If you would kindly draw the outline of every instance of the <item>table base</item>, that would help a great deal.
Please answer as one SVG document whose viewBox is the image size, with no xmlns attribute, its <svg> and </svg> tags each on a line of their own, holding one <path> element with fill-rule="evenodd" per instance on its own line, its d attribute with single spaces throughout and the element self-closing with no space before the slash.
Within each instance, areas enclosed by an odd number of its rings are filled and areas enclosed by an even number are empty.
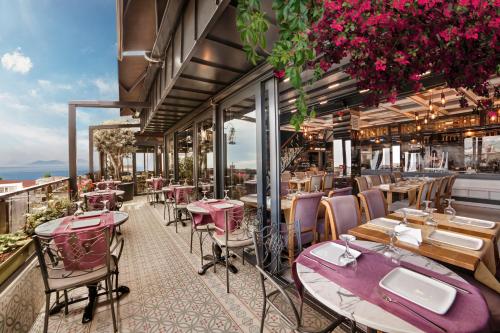
<svg viewBox="0 0 500 333">
<path fill-rule="evenodd" d="M 89 293 L 87 297 L 70 298 L 67 303 L 65 302 L 60 302 L 57 300 L 50 310 L 48 315 L 53 315 L 59 313 L 67 305 L 69 305 L 87 300 L 89 300 L 84 310 L 82 318 L 82 323 L 87 323 L 92 321 L 95 309 L 97 302 L 99 296 L 107 296 L 107 292 L 105 291 L 98 293 L 96 287 L 88 287 Z M 117 288 L 112 290 L 113 293 L 118 293 L 118 297 L 113 300 L 118 300 L 124 295 L 129 293 L 130 289 L 126 286 L 121 285 Z"/>
<path fill-rule="evenodd" d="M 205 260 L 209 260 L 209 262 L 201 267 L 198 272 L 199 275 L 204 275 L 208 269 L 212 267 L 217 264 L 218 264 L 225 267 L 226 265 L 226 257 L 221 255 L 222 254 L 222 250 L 219 246 L 214 244 L 213 247 L 214 247 L 215 261 L 213 256 L 211 255 L 206 255 L 202 258 Z M 228 268 L 231 273 L 235 274 L 239 271 L 238 270 L 234 265 L 230 264 L 229 263 Z M 237 256 L 233 254 L 228 254 L 230 258 L 234 258 Z"/>
</svg>

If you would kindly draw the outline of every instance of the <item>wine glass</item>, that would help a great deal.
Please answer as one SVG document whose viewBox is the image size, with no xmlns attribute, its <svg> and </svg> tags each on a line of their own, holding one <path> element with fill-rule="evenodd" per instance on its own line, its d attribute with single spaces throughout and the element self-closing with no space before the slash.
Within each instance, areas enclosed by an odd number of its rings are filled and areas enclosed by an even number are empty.
<svg viewBox="0 0 500 333">
<path fill-rule="evenodd" d="M 185 178 L 184 182 L 184 186 L 187 186 L 188 185 L 187 178 Z"/>
<path fill-rule="evenodd" d="M 406 225 L 408 225 L 407 214 L 408 216 L 407 212 L 408 213 L 406 209 L 407 208 L 403 208 L 401 211 L 401 212 L 403 216 L 403 220 L 399 223 L 402 225 L 408 226 Z"/>
<path fill-rule="evenodd" d="M 423 202 L 425 206 L 424 210 L 425 212 L 429 212 L 431 201 L 427 200 L 424 200 Z"/>
<path fill-rule="evenodd" d="M 84 214 L 84 212 L 82 208 L 82 207 L 83 202 L 82 201 L 78 201 L 76 202 L 77 208 L 77 209 L 74 214 L 74 216 L 79 216 Z"/>
<path fill-rule="evenodd" d="M 444 199 L 448 202 L 448 206 L 444 209 L 444 214 L 448 216 L 448 218 L 450 221 L 454 218 L 456 214 L 456 210 L 451 206 L 451 203 L 455 201 L 454 199 Z"/>
<path fill-rule="evenodd" d="M 356 240 L 356 237 L 352 235 L 346 234 L 342 234 L 338 237 L 345 242 L 345 251 L 339 258 L 339 263 L 342 265 L 348 265 L 348 264 L 356 261 L 356 258 L 350 253 L 349 248 L 349 242 Z"/>
<path fill-rule="evenodd" d="M 208 199 L 206 195 L 207 194 L 207 190 L 206 189 L 202 191 L 203 195 L 202 201 L 203 200 L 204 201 L 208 201 Z"/>
<path fill-rule="evenodd" d="M 103 212 L 105 213 L 109 212 L 109 200 L 105 199 L 106 200 L 102 200 L 103 206 Z"/>
<path fill-rule="evenodd" d="M 393 262 L 397 263 L 398 259 L 397 259 L 399 252 L 394 243 L 397 238 L 398 234 L 394 229 L 391 230 L 386 233 L 389 235 L 389 240 L 390 240 L 389 244 L 387 244 L 383 250 L 383 255 L 388 258 L 390 258 Z"/>
<path fill-rule="evenodd" d="M 173 184 L 173 180 L 171 177 L 169 180 L 169 185 L 167 186 L 171 187 Z"/>
<path fill-rule="evenodd" d="M 429 208 L 428 211 L 429 213 L 426 218 L 425 223 L 426 225 L 430 227 L 432 233 L 433 230 L 434 231 L 438 224 L 434 218 L 434 212 L 438 209 L 434 208 Z"/>
<path fill-rule="evenodd" d="M 224 189 L 225 197 L 224 195 L 224 200 L 229 201 L 227 200 L 231 200 L 230 199 L 228 195 L 229 190 L 227 188 L 225 191 Z"/>
<path fill-rule="evenodd" d="M 319 189 L 318 185 L 314 185 L 315 191 L 316 192 L 320 191 L 319 190 Z"/>
</svg>

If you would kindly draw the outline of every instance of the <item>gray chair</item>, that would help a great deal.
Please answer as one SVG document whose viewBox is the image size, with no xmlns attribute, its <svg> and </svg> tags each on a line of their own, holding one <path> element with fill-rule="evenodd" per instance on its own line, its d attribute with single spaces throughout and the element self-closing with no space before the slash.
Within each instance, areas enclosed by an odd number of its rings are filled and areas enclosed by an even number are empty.
<svg viewBox="0 0 500 333">
<path fill-rule="evenodd" d="M 288 291 L 293 292 L 290 284 L 283 286 L 275 280 L 273 272 L 276 272 L 276 267 L 280 268 L 281 258 L 281 252 L 284 247 L 282 236 L 280 232 L 272 228 L 267 227 L 262 230 L 255 230 L 252 237 L 256 256 L 256 269 L 258 270 L 262 289 L 263 301 L 260 330 L 261 333 L 264 331 L 265 320 L 270 308 L 275 310 L 288 328 L 294 332 L 319 332 L 331 332 L 346 319 L 344 317 L 340 317 L 334 321 L 329 323 L 323 328 L 319 330 L 305 326 L 302 321 L 302 315 L 303 299 L 302 295 L 298 295 L 300 302 L 298 308 L 292 299 Z M 266 285 L 266 280 L 274 290 L 270 291 Z"/>
<path fill-rule="evenodd" d="M 67 301 L 67 291 L 73 289 L 90 285 L 97 285 L 100 281 L 105 281 L 107 295 L 110 301 L 114 332 L 117 332 L 117 328 L 111 279 L 118 271 L 118 258 L 112 256 L 112 252 L 116 250 L 116 246 L 123 247 L 123 241 L 116 243 L 114 249 L 110 249 L 111 240 L 109 227 L 102 228 L 75 232 L 69 232 L 48 237 L 34 236 L 34 242 L 44 284 L 46 297 L 44 325 L 44 333 L 48 331 L 48 322 L 50 310 L 50 298 L 52 293 L 64 292 Z M 118 279 L 116 278 L 115 284 L 117 288 Z"/>
</svg>

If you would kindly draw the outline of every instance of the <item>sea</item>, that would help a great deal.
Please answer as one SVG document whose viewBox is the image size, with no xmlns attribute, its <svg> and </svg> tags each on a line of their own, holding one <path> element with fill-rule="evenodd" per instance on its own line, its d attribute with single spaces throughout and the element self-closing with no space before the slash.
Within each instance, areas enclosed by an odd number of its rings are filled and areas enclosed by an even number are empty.
<svg viewBox="0 0 500 333">
<path fill-rule="evenodd" d="M 68 176 L 69 174 L 68 166 L 64 165 L 31 165 L 27 166 L 0 166 L 0 178 L 4 180 L 33 180 L 38 179 L 42 177 L 47 174 L 49 174 L 52 176 Z M 77 174 L 82 175 L 88 173 L 88 167 L 79 166 Z"/>
</svg>

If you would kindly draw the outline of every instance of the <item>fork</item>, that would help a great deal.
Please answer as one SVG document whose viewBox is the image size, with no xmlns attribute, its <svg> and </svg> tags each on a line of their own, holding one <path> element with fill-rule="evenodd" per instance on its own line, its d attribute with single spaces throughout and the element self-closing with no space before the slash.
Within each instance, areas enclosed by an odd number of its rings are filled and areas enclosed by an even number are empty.
<svg viewBox="0 0 500 333">
<path fill-rule="evenodd" d="M 426 321 L 431 324 L 440 329 L 441 331 L 446 332 L 448 331 L 442 327 L 429 319 L 425 317 L 419 313 L 408 306 L 398 301 L 394 300 L 387 295 L 383 293 L 382 297 L 384 301 L 391 303 L 397 304 L 405 308 L 411 312 L 415 315 Z"/>
</svg>

